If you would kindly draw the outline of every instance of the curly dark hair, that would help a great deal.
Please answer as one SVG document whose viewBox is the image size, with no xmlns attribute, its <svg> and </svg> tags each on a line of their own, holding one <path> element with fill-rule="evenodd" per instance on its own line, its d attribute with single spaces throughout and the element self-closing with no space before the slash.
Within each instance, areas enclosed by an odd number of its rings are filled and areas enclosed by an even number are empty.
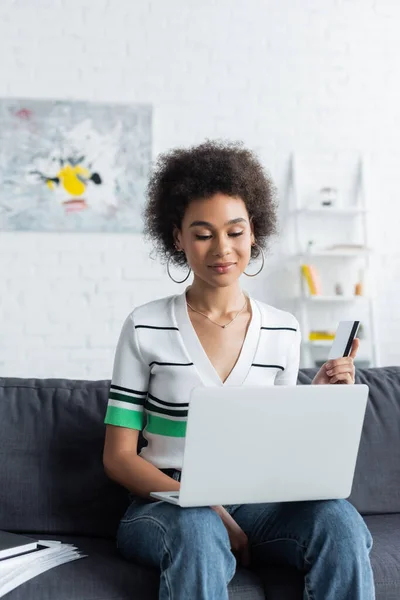
<svg viewBox="0 0 400 600">
<path fill-rule="evenodd" d="M 176 148 L 159 156 L 150 177 L 147 189 L 147 204 L 144 211 L 145 233 L 153 242 L 157 252 L 165 262 L 169 257 L 176 265 L 186 265 L 185 254 L 175 250 L 173 233 L 175 225 L 180 230 L 186 208 L 191 201 L 209 197 L 219 192 L 231 196 L 239 196 L 244 202 L 253 224 L 256 243 L 264 249 L 272 235 L 277 234 L 277 215 L 276 190 L 274 185 L 255 154 L 248 149 L 244 148 L 242 142 L 225 142 L 208 140 L 202 144 L 187 148 Z M 253 247 L 251 257 L 258 257 L 258 249 Z"/>
</svg>

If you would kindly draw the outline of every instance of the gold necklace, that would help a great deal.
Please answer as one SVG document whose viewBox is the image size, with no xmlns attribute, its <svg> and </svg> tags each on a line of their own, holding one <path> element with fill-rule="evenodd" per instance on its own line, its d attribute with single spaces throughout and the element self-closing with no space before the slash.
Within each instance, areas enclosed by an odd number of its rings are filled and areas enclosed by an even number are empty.
<svg viewBox="0 0 400 600">
<path fill-rule="evenodd" d="M 217 325 L 222 328 L 227 328 L 230 324 L 236 320 L 238 316 L 242 313 L 247 304 L 247 298 L 245 295 L 245 302 L 241 309 L 238 312 L 233 319 L 226 324 L 222 325 L 213 320 L 208 316 L 202 312 L 192 307 L 188 301 L 186 300 L 187 305 L 189 306 L 191 310 L 205 317 L 212 322 L 212 323 Z"/>
</svg>

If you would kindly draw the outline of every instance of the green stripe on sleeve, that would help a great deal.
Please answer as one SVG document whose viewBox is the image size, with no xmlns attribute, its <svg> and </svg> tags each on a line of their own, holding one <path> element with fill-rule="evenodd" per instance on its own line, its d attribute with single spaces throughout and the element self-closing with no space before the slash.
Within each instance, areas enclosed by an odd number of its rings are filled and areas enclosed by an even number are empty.
<svg viewBox="0 0 400 600">
<path fill-rule="evenodd" d="M 112 406 L 108 406 L 104 422 L 108 424 L 125 427 L 133 429 L 142 430 L 143 426 L 143 411 L 129 410 Z"/>
<path fill-rule="evenodd" d="M 187 421 L 175 421 L 161 417 L 152 415 L 153 414 L 147 414 L 147 421 L 146 432 L 161 435 L 172 437 L 185 437 L 186 432 Z"/>
<path fill-rule="evenodd" d="M 127 402 L 133 404 L 139 405 L 143 405 L 145 400 L 145 398 L 137 398 L 121 393 L 110 391 L 109 396 L 110 400 L 111 399 Z"/>
</svg>

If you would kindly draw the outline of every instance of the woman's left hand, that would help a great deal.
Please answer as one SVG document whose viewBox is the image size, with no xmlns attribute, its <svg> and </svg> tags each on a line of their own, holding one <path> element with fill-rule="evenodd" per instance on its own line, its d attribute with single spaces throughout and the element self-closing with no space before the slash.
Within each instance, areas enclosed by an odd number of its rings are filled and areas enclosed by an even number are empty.
<svg viewBox="0 0 400 600">
<path fill-rule="evenodd" d="M 355 374 L 354 359 L 357 353 L 360 343 L 358 338 L 355 338 L 352 345 L 351 351 L 349 356 L 340 358 L 334 360 L 330 360 L 322 366 L 311 383 L 315 385 L 328 384 L 354 384 L 355 380 Z"/>
</svg>

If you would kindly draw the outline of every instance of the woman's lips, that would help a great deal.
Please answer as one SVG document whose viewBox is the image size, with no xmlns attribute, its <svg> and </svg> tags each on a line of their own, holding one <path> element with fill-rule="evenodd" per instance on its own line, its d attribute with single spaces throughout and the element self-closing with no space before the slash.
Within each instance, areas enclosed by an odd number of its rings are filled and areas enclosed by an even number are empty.
<svg viewBox="0 0 400 600">
<path fill-rule="evenodd" d="M 235 265 L 235 263 L 226 263 L 228 264 L 220 265 L 213 265 L 209 267 L 214 270 L 216 273 L 220 274 L 224 274 L 230 271 Z"/>
</svg>

